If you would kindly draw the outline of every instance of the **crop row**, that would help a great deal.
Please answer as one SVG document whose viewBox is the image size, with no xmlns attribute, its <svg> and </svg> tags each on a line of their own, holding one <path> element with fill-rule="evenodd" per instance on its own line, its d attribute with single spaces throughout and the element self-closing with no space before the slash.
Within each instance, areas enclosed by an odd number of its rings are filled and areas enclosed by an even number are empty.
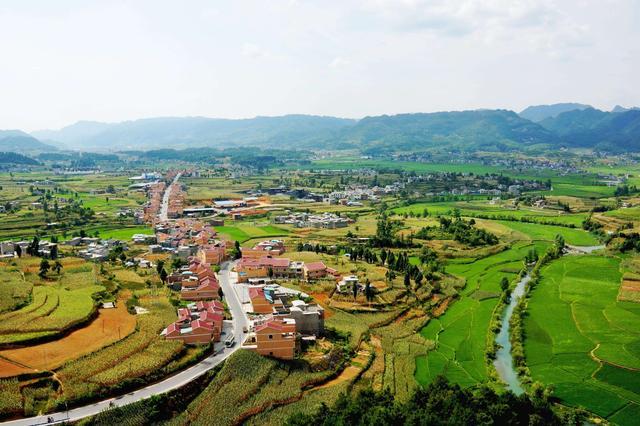
<svg viewBox="0 0 640 426">
<path fill-rule="evenodd" d="M 22 396 L 20 390 L 19 384 L 17 379 L 0 379 L 0 415 L 4 415 L 22 411 Z"/>
</svg>

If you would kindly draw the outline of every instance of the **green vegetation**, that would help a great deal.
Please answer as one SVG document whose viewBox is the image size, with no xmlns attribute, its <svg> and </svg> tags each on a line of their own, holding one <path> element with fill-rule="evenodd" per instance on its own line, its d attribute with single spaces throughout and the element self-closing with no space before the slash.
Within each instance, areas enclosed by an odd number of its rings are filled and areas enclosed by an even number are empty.
<svg viewBox="0 0 640 426">
<path fill-rule="evenodd" d="M 640 401 L 640 390 L 637 371 L 640 367 L 640 348 L 637 326 L 640 322 L 640 305 L 616 301 L 621 276 L 619 259 L 599 256 L 566 256 L 541 269 L 541 280 L 532 291 L 525 319 L 525 351 L 527 364 L 530 369 L 533 380 L 555 385 L 554 394 L 565 403 L 575 406 L 582 406 L 599 415 L 606 418 L 622 411 L 632 412 Z M 626 414 L 619 414 L 617 419 L 622 420 Z"/>
<path fill-rule="evenodd" d="M 176 425 L 187 424 L 191 425 L 208 424 L 215 418 L 216 424 L 225 425 L 238 424 L 274 406 L 295 401 L 301 397 L 305 387 L 326 380 L 331 373 L 330 371 L 312 372 L 304 363 L 290 362 L 281 362 L 263 357 L 251 351 L 241 350 L 230 357 L 214 380 L 187 409 L 184 414 L 175 419 L 171 424 Z"/>
<path fill-rule="evenodd" d="M 290 417 L 287 424 L 291 426 L 314 425 L 368 425 L 465 424 L 544 424 L 549 425 L 578 424 L 581 419 L 580 415 L 570 412 L 561 417 L 554 412 L 547 397 L 543 394 L 519 398 L 510 393 L 497 394 L 491 389 L 484 387 L 474 392 L 462 389 L 456 385 L 451 385 L 440 377 L 424 389 L 417 390 L 407 402 L 396 401 L 390 392 L 377 393 L 370 391 L 365 391 L 353 397 L 342 394 L 331 407 L 323 406 L 311 415 L 298 415 Z"/>
<path fill-rule="evenodd" d="M 459 299 L 451 305 L 443 316 L 431 320 L 420 332 L 424 338 L 435 343 L 435 349 L 417 358 L 415 377 L 418 382 L 425 385 L 433 381 L 438 375 L 443 375 L 452 382 L 465 386 L 486 382 L 489 377 L 486 355 L 492 320 L 502 291 L 500 285 L 502 278 L 513 279 L 522 267 L 523 260 L 532 248 L 543 253 L 546 243 L 518 243 L 509 250 L 468 263 L 451 264 L 447 266 L 447 272 L 466 278 L 466 286 Z"/>
</svg>

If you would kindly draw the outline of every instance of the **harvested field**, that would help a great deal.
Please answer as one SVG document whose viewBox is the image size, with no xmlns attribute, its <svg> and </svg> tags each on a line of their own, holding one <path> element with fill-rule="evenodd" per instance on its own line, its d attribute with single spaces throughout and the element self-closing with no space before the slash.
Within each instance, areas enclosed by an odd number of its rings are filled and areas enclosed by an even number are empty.
<svg viewBox="0 0 640 426">
<path fill-rule="evenodd" d="M 0 378 L 4 378 L 16 376 L 22 374 L 34 372 L 34 370 L 29 368 L 24 367 L 4 359 L 0 358 Z"/>
<path fill-rule="evenodd" d="M 78 358 L 83 355 L 90 353 L 127 336 L 135 330 L 136 318 L 128 313 L 124 303 L 119 303 L 116 309 L 101 309 L 97 318 L 88 325 L 72 332 L 64 338 L 55 341 L 27 347 L 0 351 L 0 356 L 19 363 L 41 370 L 52 369 L 58 367 L 67 361 Z M 0 364 L 0 372 L 2 372 L 2 364 Z"/>
<path fill-rule="evenodd" d="M 632 279 L 626 277 L 632 273 L 626 273 L 621 285 L 618 293 L 617 300 L 620 301 L 624 301 L 635 302 L 640 303 L 640 280 Z"/>
</svg>

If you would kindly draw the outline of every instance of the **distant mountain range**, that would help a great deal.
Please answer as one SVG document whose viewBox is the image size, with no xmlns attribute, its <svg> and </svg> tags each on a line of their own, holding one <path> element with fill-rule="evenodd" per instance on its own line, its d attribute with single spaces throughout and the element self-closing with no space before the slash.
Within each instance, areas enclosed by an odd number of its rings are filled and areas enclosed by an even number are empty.
<svg viewBox="0 0 640 426">
<path fill-rule="evenodd" d="M 33 136 L 46 140 L 57 141 L 72 149 L 124 150 L 129 149 L 155 149 L 160 147 L 183 148 L 211 146 L 230 147 L 241 145 L 250 146 L 297 146 L 300 142 L 310 145 L 335 136 L 338 131 L 344 127 L 354 125 L 357 121 L 348 119 L 303 115 L 288 115 L 277 117 L 258 117 L 251 119 L 219 119 L 199 117 L 184 117 L 152 118 L 111 124 L 83 121 L 56 131 L 49 130 L 34 132 Z"/>
<path fill-rule="evenodd" d="M 518 114 L 524 118 L 534 122 L 540 122 L 549 118 L 554 118 L 562 113 L 575 110 L 583 110 L 589 108 L 593 108 L 589 105 L 574 103 L 556 103 L 558 104 L 530 106 Z"/>
<path fill-rule="evenodd" d="M 198 117 L 184 117 L 153 118 L 117 123 L 104 123 L 83 121 L 59 130 L 34 131 L 31 135 L 18 131 L 0 131 L 0 151 L 29 152 L 55 151 L 59 148 L 86 151 L 116 151 L 173 148 L 177 149 L 205 147 L 222 148 L 251 146 L 263 148 L 323 150 L 355 149 L 365 153 L 410 152 L 433 150 L 488 151 L 557 149 L 561 147 L 587 147 L 611 151 L 640 151 L 640 109 L 616 107 L 612 112 L 601 111 L 584 104 L 567 103 L 529 107 L 519 114 L 506 110 L 479 110 L 374 116 L 356 120 L 322 116 L 294 115 L 233 120 Z"/>
<path fill-rule="evenodd" d="M 0 152 L 14 152 L 23 153 L 55 151 L 59 148 L 42 142 L 30 135 L 19 130 L 0 130 Z"/>
</svg>

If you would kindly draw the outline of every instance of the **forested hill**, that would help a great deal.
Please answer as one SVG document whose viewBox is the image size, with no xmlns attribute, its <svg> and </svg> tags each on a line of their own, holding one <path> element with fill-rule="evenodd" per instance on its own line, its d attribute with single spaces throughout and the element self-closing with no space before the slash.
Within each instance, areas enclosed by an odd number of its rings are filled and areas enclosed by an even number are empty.
<svg viewBox="0 0 640 426">
<path fill-rule="evenodd" d="M 576 110 L 563 113 L 554 118 L 545 119 L 540 124 L 556 134 L 566 145 L 573 146 L 596 148 L 613 151 L 640 151 L 640 110 L 630 110 L 622 112 L 607 112 L 591 108 L 583 110 Z"/>
<path fill-rule="evenodd" d="M 552 132 L 537 124 L 522 118 L 512 111 L 502 110 L 476 110 L 471 111 L 407 114 L 388 116 L 368 117 L 361 120 L 354 126 L 343 130 L 340 143 L 370 151 L 385 150 L 418 151 L 431 148 L 470 150 L 513 150 L 534 145 L 543 145 L 552 146 L 559 141 Z"/>
<path fill-rule="evenodd" d="M 606 112 L 579 104 L 558 104 L 527 109 L 532 113 L 547 117 L 536 123 L 510 110 L 479 110 L 374 116 L 356 120 L 321 116 L 293 115 L 234 120 L 197 117 L 153 118 L 112 124 L 91 122 L 80 122 L 57 131 L 33 132 L 36 136 L 59 143 L 70 149 L 89 151 L 147 150 L 167 148 L 181 149 L 206 147 L 215 148 L 259 147 L 264 149 L 307 150 L 336 150 L 353 149 L 370 154 L 382 154 L 390 152 L 410 152 L 434 150 L 484 151 L 555 150 L 561 147 L 586 147 L 609 151 L 640 151 L 640 110 Z M 26 146 L 47 146 L 25 134 L 11 136 L 21 140 L 8 147 L 3 145 L 0 133 L 0 150 L 20 152 Z"/>
</svg>

